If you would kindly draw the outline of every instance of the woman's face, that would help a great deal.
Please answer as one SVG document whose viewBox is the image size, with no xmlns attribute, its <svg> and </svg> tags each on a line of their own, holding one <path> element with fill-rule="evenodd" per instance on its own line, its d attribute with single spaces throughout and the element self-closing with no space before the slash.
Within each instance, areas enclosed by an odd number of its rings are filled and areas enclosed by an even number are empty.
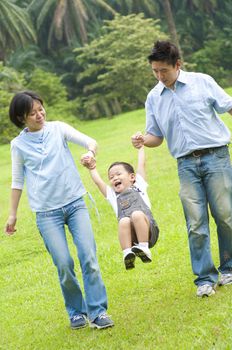
<svg viewBox="0 0 232 350">
<path fill-rule="evenodd" d="M 46 116 L 46 113 L 44 108 L 40 102 L 41 101 L 35 100 L 34 100 L 31 112 L 26 116 L 25 120 L 25 124 L 28 128 L 29 131 L 32 132 L 38 131 L 42 129 L 44 125 Z"/>
</svg>

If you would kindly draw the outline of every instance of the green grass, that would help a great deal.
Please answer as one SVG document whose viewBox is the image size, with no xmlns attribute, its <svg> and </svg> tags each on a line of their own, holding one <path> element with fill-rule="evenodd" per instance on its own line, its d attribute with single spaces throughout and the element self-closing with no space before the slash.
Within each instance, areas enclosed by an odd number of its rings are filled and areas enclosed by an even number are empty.
<svg viewBox="0 0 232 350">
<path fill-rule="evenodd" d="M 1 272 L 0 277 L 0 349 L 7 350 L 78 350 L 105 349 L 109 350 L 172 349 L 232 349 L 232 286 L 219 288 L 215 296 L 199 300 L 195 295 L 196 289 L 193 282 L 184 217 L 178 195 L 178 180 L 175 161 L 169 154 L 165 144 L 156 149 L 146 149 L 147 161 L 147 178 L 149 185 L 149 193 L 154 213 L 160 228 L 160 238 L 153 250 L 153 260 L 151 264 L 144 264 L 136 260 L 136 269 L 125 272 L 117 236 L 117 221 L 110 206 L 97 191 L 91 180 L 87 170 L 78 165 L 82 149 L 72 145 L 71 149 L 76 160 L 84 183 L 95 199 L 101 218 L 99 223 L 93 207 L 90 209 L 97 245 L 99 261 L 103 278 L 108 292 L 109 312 L 115 322 L 115 328 L 99 331 L 86 328 L 75 332 L 70 329 L 54 267 L 49 256 L 46 252 L 36 227 L 34 214 L 30 210 L 24 192 L 18 214 L 17 233 L 11 237 L 1 234 L 0 239 L 1 254 L 0 259 Z M 137 152 L 130 144 L 130 136 L 138 130 L 144 131 L 145 118 L 143 110 L 119 116 L 113 119 L 106 119 L 90 122 L 79 122 L 76 126 L 82 131 L 99 141 L 98 168 L 103 178 L 107 180 L 107 168 L 110 163 L 117 160 L 124 160 L 136 166 Z M 10 155 L 9 146 L 0 146 L 1 199 L 0 204 L 0 223 L 3 228 L 8 215 L 11 175 Z M 212 254 L 217 267 L 219 263 L 217 239 L 215 225 L 211 219 L 211 233 Z M 232 131 L 232 120 L 228 114 L 222 117 Z M 79 264 L 76 258 L 76 272 L 82 284 Z M 74 257 L 76 254 L 69 236 L 70 248 Z"/>
</svg>

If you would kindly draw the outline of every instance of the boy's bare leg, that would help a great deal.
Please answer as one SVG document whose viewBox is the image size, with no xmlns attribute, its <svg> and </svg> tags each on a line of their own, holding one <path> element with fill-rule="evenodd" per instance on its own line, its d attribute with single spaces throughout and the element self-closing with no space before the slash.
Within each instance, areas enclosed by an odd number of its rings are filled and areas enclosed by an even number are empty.
<svg viewBox="0 0 232 350">
<path fill-rule="evenodd" d="M 118 229 L 119 227 L 119 239 L 121 247 L 123 251 L 123 259 L 126 269 L 131 269 L 135 267 L 134 263 L 135 261 L 135 253 L 133 253 L 131 249 L 132 245 L 132 239 L 131 222 L 130 218 L 127 217 L 120 219 Z"/>
<path fill-rule="evenodd" d="M 119 240 L 122 250 L 126 249 L 127 248 L 131 248 L 132 246 L 131 226 L 131 222 L 130 218 L 126 217 L 124 217 L 119 221 L 118 232 Z"/>
<path fill-rule="evenodd" d="M 133 226 L 135 230 L 138 242 L 148 242 L 149 240 L 149 232 L 150 224 L 146 215 L 141 211 L 134 211 L 131 216 L 131 220 L 133 224 Z"/>
<path fill-rule="evenodd" d="M 136 233 L 138 243 L 139 244 L 132 247 L 132 251 L 136 254 L 136 256 L 140 257 L 143 262 L 148 263 L 146 262 L 151 262 L 152 260 L 151 252 L 149 248 L 149 232 L 150 224 L 148 219 L 146 215 L 141 211 L 134 211 L 131 216 L 131 218 L 132 224 Z"/>
</svg>

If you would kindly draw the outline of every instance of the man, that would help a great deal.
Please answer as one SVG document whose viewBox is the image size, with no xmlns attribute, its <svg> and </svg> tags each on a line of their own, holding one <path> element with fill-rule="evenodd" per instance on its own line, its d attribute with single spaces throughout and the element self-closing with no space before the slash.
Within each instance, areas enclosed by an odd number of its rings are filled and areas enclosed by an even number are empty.
<svg viewBox="0 0 232 350">
<path fill-rule="evenodd" d="M 213 295 L 217 283 L 221 285 L 232 284 L 232 171 L 228 147 L 230 140 L 230 132 L 215 112 L 222 113 L 228 112 L 232 115 L 232 98 L 224 92 L 210 76 L 199 73 L 185 72 L 180 69 L 181 65 L 180 55 L 176 46 L 167 41 L 159 41 L 154 44 L 153 50 L 148 58 L 155 76 L 159 82 L 148 94 L 146 102 L 146 135 L 138 133 L 132 136 L 132 144 L 137 148 L 142 146 L 153 147 L 159 146 L 165 137 L 172 156 L 177 159 L 180 184 L 180 196 L 186 220 L 193 273 L 198 277 L 194 281 L 197 287 L 197 296 L 201 297 Z M 210 248 L 210 239 L 208 209 L 208 205 L 216 223 L 218 236 L 220 259 L 220 267 L 216 269 L 212 260 Z M 222 273 L 218 282 L 219 272 Z"/>
</svg>

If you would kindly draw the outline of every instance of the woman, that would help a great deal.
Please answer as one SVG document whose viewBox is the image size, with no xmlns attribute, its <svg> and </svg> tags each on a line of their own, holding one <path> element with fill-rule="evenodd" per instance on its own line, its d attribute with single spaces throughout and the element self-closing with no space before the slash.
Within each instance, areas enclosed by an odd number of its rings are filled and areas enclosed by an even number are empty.
<svg viewBox="0 0 232 350">
<path fill-rule="evenodd" d="M 24 128 L 20 133 L 11 143 L 12 165 L 12 188 L 10 214 L 5 229 L 7 235 L 12 235 L 16 230 L 17 212 L 25 177 L 28 197 L 32 211 L 36 212 L 36 220 L 39 231 L 58 271 L 59 280 L 70 322 L 71 328 L 75 329 L 84 327 L 88 325 L 87 316 L 90 322 L 90 327 L 97 328 L 104 328 L 113 326 L 113 322 L 106 313 L 107 305 L 106 291 L 101 276 L 96 256 L 96 248 L 89 215 L 83 197 L 85 190 L 67 144 L 68 141 L 78 144 L 88 150 L 85 155 L 91 162 L 95 155 L 97 146 L 96 141 L 62 122 L 45 122 L 46 115 L 42 100 L 35 92 L 25 91 L 16 94 L 11 101 L 9 111 L 10 119 L 17 127 Z M 74 263 L 68 248 L 65 232 L 65 225 L 67 225 L 78 252 L 85 292 L 85 300 L 74 272 Z"/>
</svg>

